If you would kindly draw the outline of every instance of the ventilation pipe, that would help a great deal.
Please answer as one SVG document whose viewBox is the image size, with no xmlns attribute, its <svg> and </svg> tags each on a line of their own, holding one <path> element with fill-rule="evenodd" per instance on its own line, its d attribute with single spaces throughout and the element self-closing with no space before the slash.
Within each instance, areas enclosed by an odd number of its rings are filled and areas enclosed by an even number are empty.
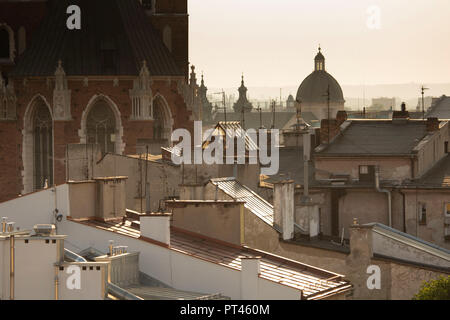
<svg viewBox="0 0 450 320">
<path fill-rule="evenodd" d="M 390 191 L 386 189 L 381 189 L 380 186 L 380 180 L 379 173 L 380 169 L 379 166 L 376 166 L 375 171 L 375 185 L 376 191 L 382 193 L 386 193 L 388 198 L 388 213 L 389 227 L 392 227 L 392 200 L 391 191 Z"/>
</svg>

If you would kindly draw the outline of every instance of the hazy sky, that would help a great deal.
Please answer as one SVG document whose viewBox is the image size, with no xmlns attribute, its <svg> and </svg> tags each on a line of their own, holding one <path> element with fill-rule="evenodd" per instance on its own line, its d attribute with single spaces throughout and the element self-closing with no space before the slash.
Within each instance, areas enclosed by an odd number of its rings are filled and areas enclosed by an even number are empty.
<svg viewBox="0 0 450 320">
<path fill-rule="evenodd" d="M 188 0 L 190 19 L 190 62 L 197 66 L 198 75 L 203 69 L 208 87 L 232 87 L 240 85 L 240 76 L 244 71 L 247 86 L 279 86 L 298 85 L 313 69 L 313 61 L 319 42 L 326 59 L 326 69 L 342 84 L 351 84 L 432 83 L 450 82 L 450 0 L 243 0 Z M 368 9 L 376 5 L 380 10 L 380 29 L 372 29 L 368 26 L 376 26 L 375 13 L 369 14 Z"/>
</svg>

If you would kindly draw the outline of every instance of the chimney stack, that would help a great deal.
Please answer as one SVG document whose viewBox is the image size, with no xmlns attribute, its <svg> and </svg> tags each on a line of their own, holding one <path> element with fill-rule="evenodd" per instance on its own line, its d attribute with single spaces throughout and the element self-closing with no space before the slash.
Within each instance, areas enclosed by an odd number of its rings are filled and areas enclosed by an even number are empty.
<svg viewBox="0 0 450 320">
<path fill-rule="evenodd" d="M 339 126 L 346 121 L 348 117 L 347 116 L 347 112 L 344 110 L 340 110 L 339 112 L 338 110 L 336 117 L 338 127 Z"/>
<path fill-rule="evenodd" d="M 241 300 L 258 300 L 258 280 L 260 272 L 260 261 L 261 257 L 245 257 L 241 256 Z"/>
<path fill-rule="evenodd" d="M 274 224 L 281 228 L 283 240 L 289 240 L 293 238 L 294 234 L 294 213 L 295 209 L 294 202 L 294 182 L 295 181 L 291 180 L 274 183 Z"/>
<path fill-rule="evenodd" d="M 171 213 L 161 213 L 159 214 L 153 214 L 142 216 L 140 218 L 140 231 L 141 237 L 143 237 L 158 241 L 167 245 L 170 245 L 170 227 Z"/>
<path fill-rule="evenodd" d="M 426 123 L 426 128 L 427 132 L 434 132 L 439 130 L 439 127 L 440 123 L 438 119 L 439 118 L 433 117 L 428 117 Z"/>
<path fill-rule="evenodd" d="M 401 111 L 394 111 L 392 116 L 392 120 L 395 121 L 401 120 L 406 121 L 410 119 L 409 113 L 406 109 L 406 104 L 403 102 L 401 105 Z"/>
</svg>

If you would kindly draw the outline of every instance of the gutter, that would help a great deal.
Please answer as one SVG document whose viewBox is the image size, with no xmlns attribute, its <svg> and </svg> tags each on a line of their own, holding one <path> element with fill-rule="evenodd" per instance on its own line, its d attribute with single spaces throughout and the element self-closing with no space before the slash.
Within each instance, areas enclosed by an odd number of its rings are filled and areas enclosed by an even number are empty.
<svg viewBox="0 0 450 320">
<path fill-rule="evenodd" d="M 380 187 L 379 170 L 379 166 L 376 166 L 375 171 L 375 187 L 376 191 L 381 193 L 385 193 L 387 194 L 388 202 L 388 215 L 389 227 L 392 227 L 392 198 L 391 191 L 390 191 L 386 189 L 381 189 Z"/>
</svg>

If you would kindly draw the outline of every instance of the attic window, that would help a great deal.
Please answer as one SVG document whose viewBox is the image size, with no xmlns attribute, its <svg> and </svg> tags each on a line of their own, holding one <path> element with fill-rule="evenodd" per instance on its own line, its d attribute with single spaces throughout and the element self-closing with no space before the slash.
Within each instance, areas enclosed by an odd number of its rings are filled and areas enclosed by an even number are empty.
<svg viewBox="0 0 450 320">
<path fill-rule="evenodd" d="M 419 215 L 418 217 L 419 225 L 426 225 L 427 222 L 426 221 L 427 210 L 426 205 L 425 203 L 419 203 L 418 214 Z"/>
</svg>

